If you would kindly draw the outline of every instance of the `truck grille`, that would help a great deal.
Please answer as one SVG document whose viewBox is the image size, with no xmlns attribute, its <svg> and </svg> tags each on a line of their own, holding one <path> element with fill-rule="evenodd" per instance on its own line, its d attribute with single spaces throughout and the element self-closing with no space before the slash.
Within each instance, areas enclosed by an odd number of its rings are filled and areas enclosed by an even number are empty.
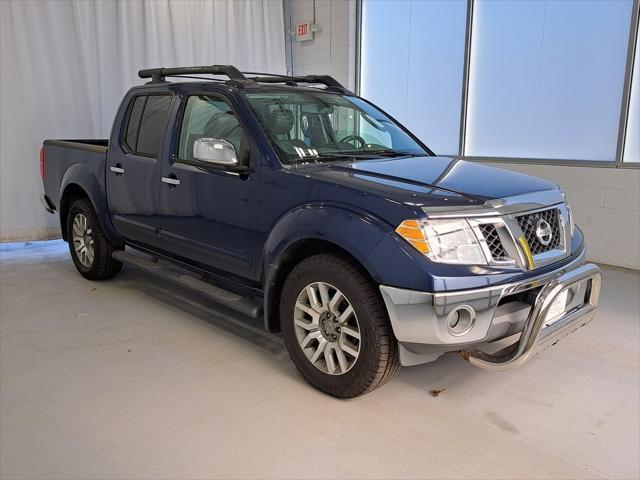
<svg viewBox="0 0 640 480">
<path fill-rule="evenodd" d="M 560 213 L 558 208 L 551 209 L 517 216 L 516 220 L 521 228 L 528 245 L 533 255 L 543 253 L 558 248 L 560 245 L 561 237 L 559 217 Z M 538 237 L 536 233 L 540 219 L 548 224 L 550 228 L 551 234 L 548 244 L 543 243 Z"/>
<path fill-rule="evenodd" d="M 494 261 L 503 261 L 509 258 L 507 253 L 500 239 L 497 228 L 494 224 L 484 224 L 479 226 L 480 230 L 484 237 L 492 257 Z"/>
</svg>

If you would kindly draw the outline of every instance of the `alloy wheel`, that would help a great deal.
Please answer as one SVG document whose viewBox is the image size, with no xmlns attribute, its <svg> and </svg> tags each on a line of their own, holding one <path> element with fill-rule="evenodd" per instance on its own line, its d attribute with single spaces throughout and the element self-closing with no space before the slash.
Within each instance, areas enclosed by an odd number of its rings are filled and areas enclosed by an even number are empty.
<svg viewBox="0 0 640 480">
<path fill-rule="evenodd" d="M 92 230 L 88 225 L 86 216 L 79 212 L 74 218 L 72 228 L 73 233 L 72 238 L 74 247 L 77 257 L 82 265 L 87 268 L 90 268 L 93 262 L 94 256 L 94 240 Z"/>
<path fill-rule="evenodd" d="M 360 353 L 361 339 L 361 332 L 355 312 L 347 297 L 337 288 L 325 282 L 315 282 L 306 286 L 299 294 L 296 301 L 294 312 L 294 320 L 296 336 L 300 346 L 309 361 L 317 368 L 325 373 L 333 375 L 341 375 L 350 370 L 356 362 Z"/>
</svg>

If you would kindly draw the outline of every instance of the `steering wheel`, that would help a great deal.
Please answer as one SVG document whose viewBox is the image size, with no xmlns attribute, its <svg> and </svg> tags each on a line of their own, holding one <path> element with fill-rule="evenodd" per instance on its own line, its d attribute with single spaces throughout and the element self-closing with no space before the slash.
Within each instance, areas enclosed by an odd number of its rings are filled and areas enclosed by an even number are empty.
<svg viewBox="0 0 640 480">
<path fill-rule="evenodd" d="M 354 141 L 354 140 L 360 143 L 359 148 L 365 149 L 363 148 L 366 144 L 366 142 L 361 136 L 353 134 L 354 135 L 349 135 L 345 137 L 340 140 L 340 143 L 348 143 Z"/>
</svg>

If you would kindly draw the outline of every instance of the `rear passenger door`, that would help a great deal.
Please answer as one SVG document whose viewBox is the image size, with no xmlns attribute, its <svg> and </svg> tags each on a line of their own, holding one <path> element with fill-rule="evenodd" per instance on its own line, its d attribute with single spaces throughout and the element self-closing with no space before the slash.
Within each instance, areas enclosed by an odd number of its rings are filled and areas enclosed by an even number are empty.
<svg viewBox="0 0 640 480">
<path fill-rule="evenodd" d="M 160 247 L 159 226 L 159 204 L 160 168 L 158 158 L 163 152 L 173 98 L 171 94 L 154 94 L 138 94 L 131 98 L 126 114 L 122 122 L 118 145 L 110 145 L 107 166 L 107 184 L 109 205 L 114 224 L 119 233 L 129 241 L 143 246 Z"/>
</svg>

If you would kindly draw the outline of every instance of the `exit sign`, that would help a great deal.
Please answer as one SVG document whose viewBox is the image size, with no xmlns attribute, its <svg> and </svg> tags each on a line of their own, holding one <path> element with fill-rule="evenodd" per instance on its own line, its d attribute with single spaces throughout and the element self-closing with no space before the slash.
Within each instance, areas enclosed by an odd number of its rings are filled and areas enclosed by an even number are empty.
<svg viewBox="0 0 640 480">
<path fill-rule="evenodd" d="M 304 41 L 313 40 L 313 33 L 312 26 L 311 22 L 304 22 L 296 24 L 295 35 L 296 41 L 300 41 L 300 42 Z"/>
</svg>

